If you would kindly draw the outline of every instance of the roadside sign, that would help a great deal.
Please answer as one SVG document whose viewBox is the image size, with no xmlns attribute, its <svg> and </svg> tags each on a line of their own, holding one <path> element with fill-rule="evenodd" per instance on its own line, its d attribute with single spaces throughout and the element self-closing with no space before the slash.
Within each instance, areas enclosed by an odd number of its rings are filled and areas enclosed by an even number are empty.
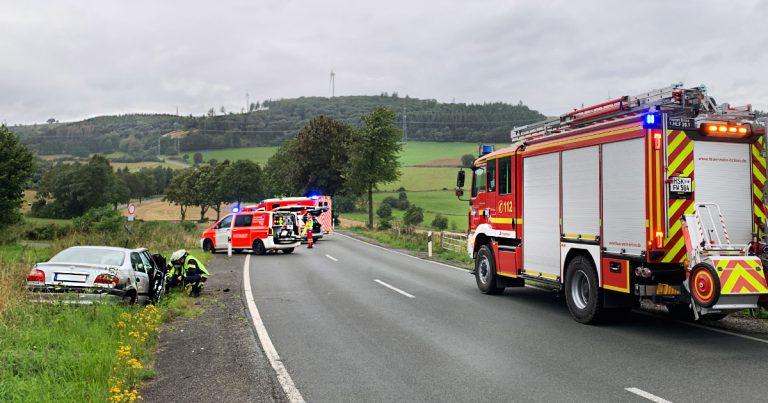
<svg viewBox="0 0 768 403">
<path fill-rule="evenodd" d="M 129 204 L 128 207 L 128 221 L 134 221 L 135 215 L 135 205 L 131 204 Z"/>
</svg>

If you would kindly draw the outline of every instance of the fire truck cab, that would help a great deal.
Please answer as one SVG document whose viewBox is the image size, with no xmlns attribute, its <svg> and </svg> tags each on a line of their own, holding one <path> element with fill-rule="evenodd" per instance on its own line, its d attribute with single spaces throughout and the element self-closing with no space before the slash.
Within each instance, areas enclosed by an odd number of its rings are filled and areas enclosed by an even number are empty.
<svg viewBox="0 0 768 403">
<path fill-rule="evenodd" d="M 301 217 L 309 213 L 314 217 L 313 230 L 313 240 L 318 240 L 332 233 L 334 229 L 332 206 L 332 200 L 330 196 L 310 196 L 308 197 L 290 197 L 266 199 L 256 205 L 244 207 L 242 211 L 291 211 L 295 212 Z"/>
<path fill-rule="evenodd" d="M 757 121 L 750 107 L 734 108 L 727 104 L 716 104 L 703 87 L 685 88 L 678 84 L 635 96 L 626 96 L 577 110 L 546 121 L 512 130 L 512 146 L 496 151 L 486 150 L 474 163 L 471 177 L 468 252 L 475 261 L 476 284 L 483 293 L 494 294 L 530 281 L 563 291 L 572 318 L 583 323 L 594 323 L 613 311 L 631 309 L 643 298 L 666 306 L 673 315 L 690 319 L 708 318 L 718 319 L 734 311 L 756 307 L 768 294 L 764 269 L 766 208 L 763 200 L 766 169 L 764 143 L 765 125 Z M 457 196 L 463 195 L 464 171 L 458 172 Z"/>
<path fill-rule="evenodd" d="M 253 211 L 243 211 L 226 215 L 203 232 L 200 240 L 202 248 L 206 251 L 214 253 L 228 250 L 230 240 L 233 250 L 238 251 L 250 250 L 257 255 L 262 255 L 270 251 L 281 251 L 287 254 L 293 252 L 296 247 L 300 246 L 300 241 L 297 215 L 290 212 Z"/>
</svg>

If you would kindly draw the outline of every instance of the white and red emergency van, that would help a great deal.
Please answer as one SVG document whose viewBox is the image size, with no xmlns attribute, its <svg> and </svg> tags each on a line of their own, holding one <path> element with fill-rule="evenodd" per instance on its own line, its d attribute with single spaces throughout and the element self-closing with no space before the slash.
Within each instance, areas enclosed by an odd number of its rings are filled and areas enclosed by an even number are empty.
<svg viewBox="0 0 768 403">
<path fill-rule="evenodd" d="M 626 96 L 579 109 L 546 121 L 512 130 L 512 146 L 482 155 L 473 164 L 469 217 L 468 252 L 475 261 L 475 280 L 482 293 L 494 294 L 532 280 L 563 292 L 572 317 L 582 323 L 593 323 L 611 311 L 631 309 L 643 298 L 665 305 L 672 314 L 697 319 L 701 317 L 717 319 L 735 311 L 756 307 L 768 294 L 764 269 L 765 225 L 766 211 L 764 193 L 766 171 L 764 122 L 759 122 L 749 106 L 736 108 L 726 104 L 716 104 L 703 87 L 685 88 L 678 84 L 635 96 Z M 457 196 L 463 195 L 464 171 L 458 172 Z"/>
<path fill-rule="evenodd" d="M 308 213 L 312 214 L 314 218 L 313 233 L 313 239 L 317 240 L 333 232 L 334 226 L 332 208 L 332 198 L 329 196 L 309 196 L 307 197 L 289 197 L 265 199 L 256 205 L 243 207 L 243 211 L 294 211 L 301 217 Z"/>
<path fill-rule="evenodd" d="M 262 255 L 270 251 L 281 251 L 285 253 L 292 253 L 296 247 L 300 246 L 301 239 L 299 235 L 298 218 L 294 213 L 288 212 L 256 211 L 242 211 L 228 214 L 203 232 L 200 240 L 202 248 L 206 251 L 215 253 L 228 250 L 230 240 L 233 250 L 238 251 L 251 250 L 254 254 Z"/>
</svg>

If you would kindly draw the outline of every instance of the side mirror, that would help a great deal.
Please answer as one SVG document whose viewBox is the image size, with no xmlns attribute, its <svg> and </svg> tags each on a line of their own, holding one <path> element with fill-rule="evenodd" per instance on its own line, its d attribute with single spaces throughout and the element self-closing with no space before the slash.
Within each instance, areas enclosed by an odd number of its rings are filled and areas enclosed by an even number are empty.
<svg viewBox="0 0 768 403">
<path fill-rule="evenodd" d="M 465 183 L 465 172 L 464 170 L 460 170 L 459 172 L 458 170 L 456 184 L 457 188 L 463 188 Z"/>
</svg>

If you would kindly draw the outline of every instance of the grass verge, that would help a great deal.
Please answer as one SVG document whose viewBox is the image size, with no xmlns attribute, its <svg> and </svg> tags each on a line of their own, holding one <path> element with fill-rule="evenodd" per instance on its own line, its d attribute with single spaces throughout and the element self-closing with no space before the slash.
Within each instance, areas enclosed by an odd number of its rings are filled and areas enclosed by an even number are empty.
<svg viewBox="0 0 768 403">
<path fill-rule="evenodd" d="M 398 232 L 394 230 L 386 230 L 370 229 L 363 227 L 352 227 L 347 229 L 357 235 L 373 240 L 373 241 L 393 248 L 406 250 L 420 257 L 427 258 L 428 244 L 428 239 L 425 233 Z M 439 261 L 443 261 L 465 269 L 470 270 L 473 264 L 473 260 L 468 257 L 466 253 L 458 252 L 442 248 L 436 236 L 433 245 L 433 259 Z"/>
</svg>

